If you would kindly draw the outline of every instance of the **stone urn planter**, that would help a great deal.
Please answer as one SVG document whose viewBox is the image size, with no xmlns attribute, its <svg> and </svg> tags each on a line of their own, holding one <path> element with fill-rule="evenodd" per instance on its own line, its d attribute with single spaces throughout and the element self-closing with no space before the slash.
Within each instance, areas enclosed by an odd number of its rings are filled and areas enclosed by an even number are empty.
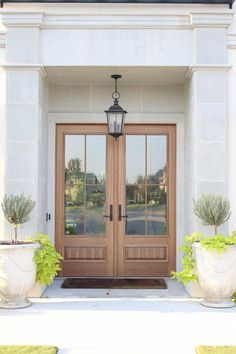
<svg viewBox="0 0 236 354">
<path fill-rule="evenodd" d="M 27 294 L 34 286 L 36 279 L 36 265 L 33 259 L 35 250 L 41 246 L 37 243 L 15 243 L 4 244 L 0 244 L 0 308 L 13 309 L 28 307 L 32 304 L 27 298 Z"/>
<path fill-rule="evenodd" d="M 202 301 L 202 305 L 210 307 L 219 308 L 232 307 L 236 305 L 231 299 L 232 294 L 236 291 L 236 246 L 229 246 L 227 250 L 220 253 L 216 251 L 210 251 L 205 248 L 199 243 L 196 241 L 193 245 L 194 256 L 196 261 L 196 271 L 199 284 L 205 295 L 205 299 Z"/>
</svg>

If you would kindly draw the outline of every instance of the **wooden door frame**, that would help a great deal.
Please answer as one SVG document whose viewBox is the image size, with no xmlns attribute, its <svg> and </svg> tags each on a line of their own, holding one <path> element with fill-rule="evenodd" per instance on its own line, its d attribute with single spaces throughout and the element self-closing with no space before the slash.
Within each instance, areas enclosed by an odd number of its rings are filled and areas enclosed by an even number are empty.
<svg viewBox="0 0 236 354">
<path fill-rule="evenodd" d="M 86 127 L 93 130 L 96 126 L 101 133 L 104 133 L 104 127 L 107 125 L 98 123 L 96 124 L 74 123 L 72 124 L 60 123 L 56 125 L 56 132 L 58 128 L 63 125 L 64 133 L 69 132 L 71 133 L 71 128 L 78 132 L 78 126 L 81 133 L 86 132 Z M 113 247 L 113 255 L 114 259 L 113 266 L 113 276 L 118 276 L 118 267 L 116 247 L 118 250 L 118 245 L 119 239 L 115 220 L 113 224 L 114 234 L 114 238 L 113 238 L 115 247 Z M 134 131 L 136 127 L 140 127 L 137 129 L 142 129 L 142 132 L 144 132 L 146 126 L 149 130 L 151 126 L 156 127 L 158 126 L 160 132 L 161 127 L 165 127 L 167 126 L 175 128 L 175 124 L 147 124 L 144 123 L 140 124 L 126 124 L 125 128 L 127 133 L 130 127 Z M 172 215 L 174 215 L 174 220 L 171 221 L 174 225 L 173 229 L 175 230 L 174 234 L 174 238 L 175 242 L 173 243 L 171 251 L 172 257 L 171 256 L 172 262 L 170 266 L 170 270 L 174 270 L 176 266 L 176 207 Z M 118 160 L 119 150 L 119 144 L 114 156 L 115 161 L 116 171 L 114 171 L 114 179 L 112 188 L 117 185 L 117 181 L 118 169 L 120 174 L 120 169 L 121 167 Z M 56 236 L 55 238 L 56 248 L 60 251 L 62 247 L 62 241 L 58 235 L 58 230 L 59 224 L 55 217 L 55 228 Z M 171 173 L 173 190 L 174 194 L 174 202 L 171 204 L 176 205 L 176 155 L 175 157 L 175 169 L 173 173 Z M 64 150 L 63 144 L 60 149 L 56 149 L 56 174 L 58 177 L 58 169 L 60 169 L 60 154 L 63 154 Z M 58 196 L 56 191 L 55 196 L 56 215 L 62 217 L 62 210 L 60 210 L 59 204 L 57 201 Z M 174 141 L 172 138 L 170 149 L 176 151 L 176 136 L 174 136 Z M 115 217 L 118 213 L 118 210 L 116 210 L 118 203 L 114 196 L 113 204 L 114 206 L 114 213 Z M 59 189 L 59 184 L 63 185 L 64 182 L 57 177 L 55 187 Z M 113 189 L 113 196 L 121 192 L 115 193 Z M 58 138 L 57 136 L 56 140 L 57 142 Z M 112 151 L 109 152 L 112 154 Z M 170 210 L 167 211 L 170 213 Z M 63 194 L 61 197 L 63 198 Z"/>
</svg>

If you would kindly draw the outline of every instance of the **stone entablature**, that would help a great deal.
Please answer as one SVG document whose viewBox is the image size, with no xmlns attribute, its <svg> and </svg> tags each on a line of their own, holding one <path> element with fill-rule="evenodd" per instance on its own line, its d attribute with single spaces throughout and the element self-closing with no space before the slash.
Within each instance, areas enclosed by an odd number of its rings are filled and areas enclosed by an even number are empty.
<svg viewBox="0 0 236 354">
<path fill-rule="evenodd" d="M 134 4 L 74 4 L 68 8 L 64 5 L 53 6 L 50 4 L 39 7 L 32 6 L 30 12 L 28 7 L 24 5 L 21 11 L 11 5 L 1 10 L 2 24 L 7 32 L 6 38 L 7 42 L 6 63 L 29 65 L 35 64 L 50 65 L 143 65 L 168 66 L 215 65 L 227 65 L 227 43 L 226 32 L 232 21 L 233 11 L 223 6 L 195 6 L 194 8 L 185 6 L 174 6 Z M 103 56 L 103 53 L 112 53 L 112 55 Z M 73 56 L 68 54 L 73 52 Z"/>
<path fill-rule="evenodd" d="M 0 10 L 2 17 L 2 24 L 8 27 L 39 27 L 43 29 L 58 28 L 144 28 L 157 28 L 161 29 L 176 28 L 191 29 L 197 27 L 221 27 L 226 28 L 230 26 L 233 16 L 232 10 L 215 11 L 215 7 L 210 10 L 206 8 L 202 11 L 186 8 L 181 11 L 174 11 L 168 8 L 164 9 L 151 5 L 135 4 L 132 6 L 127 4 L 120 6 L 120 4 L 112 5 L 96 4 L 90 6 L 78 4 L 73 10 L 62 7 L 52 8 L 39 10 L 38 12 L 25 10 L 17 11 L 13 9 L 4 9 Z"/>
</svg>

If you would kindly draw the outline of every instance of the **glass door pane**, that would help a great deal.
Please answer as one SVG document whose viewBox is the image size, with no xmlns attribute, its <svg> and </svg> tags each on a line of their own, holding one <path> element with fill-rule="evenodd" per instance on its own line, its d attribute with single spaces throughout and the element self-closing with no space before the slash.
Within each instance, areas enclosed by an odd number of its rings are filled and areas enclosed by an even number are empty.
<svg viewBox="0 0 236 354">
<path fill-rule="evenodd" d="M 164 135 L 150 135 L 145 137 L 147 142 L 146 147 L 147 150 L 146 154 L 147 158 L 146 162 L 147 176 L 147 184 L 146 191 L 147 195 L 146 200 L 147 200 L 146 211 L 147 235 L 167 235 L 167 137 Z"/>
<path fill-rule="evenodd" d="M 145 235 L 145 168 L 145 136 L 132 135 L 128 135 L 126 138 L 126 209 L 127 213 L 126 230 L 127 235 Z"/>
<path fill-rule="evenodd" d="M 126 135 L 126 208 L 128 217 L 126 223 L 126 235 L 147 235 L 152 236 L 167 235 L 167 135 Z"/>
<path fill-rule="evenodd" d="M 106 179 L 105 173 L 106 169 L 106 137 L 103 135 L 65 135 L 65 191 L 64 214 L 64 231 L 65 235 L 83 236 L 104 235 L 105 231 L 105 220 L 103 216 L 105 212 L 105 191 L 106 187 L 105 183 Z"/>
</svg>

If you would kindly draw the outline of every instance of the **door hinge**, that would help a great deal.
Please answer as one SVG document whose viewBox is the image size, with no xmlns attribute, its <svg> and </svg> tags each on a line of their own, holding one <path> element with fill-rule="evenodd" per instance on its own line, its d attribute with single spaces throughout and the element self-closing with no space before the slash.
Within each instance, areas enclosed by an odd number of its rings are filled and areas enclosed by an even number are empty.
<svg viewBox="0 0 236 354">
<path fill-rule="evenodd" d="M 47 222 L 51 220 L 51 214 L 47 212 L 46 215 L 46 220 Z"/>
</svg>

